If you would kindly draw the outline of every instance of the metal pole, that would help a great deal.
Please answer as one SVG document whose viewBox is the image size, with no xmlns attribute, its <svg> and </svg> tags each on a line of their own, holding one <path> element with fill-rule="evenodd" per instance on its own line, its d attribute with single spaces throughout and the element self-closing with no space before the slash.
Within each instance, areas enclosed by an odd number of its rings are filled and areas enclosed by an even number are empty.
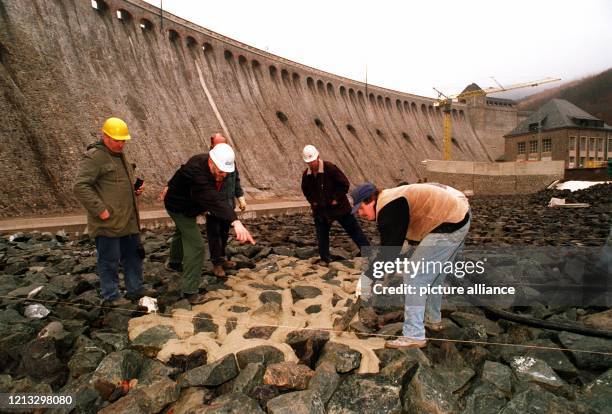
<svg viewBox="0 0 612 414">
<path fill-rule="evenodd" d="M 160 0 L 160 32 L 163 32 L 163 0 Z"/>
</svg>

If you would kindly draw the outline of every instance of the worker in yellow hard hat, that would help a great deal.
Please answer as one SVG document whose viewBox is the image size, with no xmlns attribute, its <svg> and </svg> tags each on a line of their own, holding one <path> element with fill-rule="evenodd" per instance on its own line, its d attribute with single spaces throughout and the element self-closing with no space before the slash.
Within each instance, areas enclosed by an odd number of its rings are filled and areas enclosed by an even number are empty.
<svg viewBox="0 0 612 414">
<path fill-rule="evenodd" d="M 114 153 L 121 153 L 126 141 L 131 139 L 127 125 L 124 121 L 118 118 L 111 117 L 106 120 L 102 128 L 104 144 Z"/>
<path fill-rule="evenodd" d="M 143 294 L 142 263 L 144 256 L 140 241 L 140 223 L 136 197 L 143 193 L 144 187 L 135 188 L 134 164 L 130 163 L 123 151 L 126 141 L 131 139 L 127 125 L 122 119 L 111 117 L 103 123 L 101 140 L 89 146 L 80 164 L 74 186 L 74 194 L 87 211 L 89 233 L 96 243 L 101 292 L 103 299 L 116 305 L 127 304 L 126 300 L 122 298 L 119 289 L 118 269 L 120 262 L 123 268 L 128 299 L 136 299 Z"/>
</svg>

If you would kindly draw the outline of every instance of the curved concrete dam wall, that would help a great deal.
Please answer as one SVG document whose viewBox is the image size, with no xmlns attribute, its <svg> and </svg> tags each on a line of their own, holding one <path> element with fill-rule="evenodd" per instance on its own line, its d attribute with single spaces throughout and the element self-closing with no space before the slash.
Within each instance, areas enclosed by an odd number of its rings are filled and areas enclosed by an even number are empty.
<svg viewBox="0 0 612 414">
<path fill-rule="evenodd" d="M 237 152 L 237 161 L 246 190 L 266 190 L 279 196 L 300 194 L 300 175 L 305 166 L 300 157 L 302 146 L 310 142 L 318 147 L 323 158 L 338 163 L 353 184 L 370 180 L 385 186 L 422 177 L 423 159 L 442 159 L 442 114 L 431 99 L 368 85 L 301 65 L 237 42 L 164 12 L 139 0 L 98 1 L 99 11 L 93 8 L 90 0 L 0 0 L 0 110 L 4 117 L 0 123 L 0 170 L 2 175 L 0 213 L 3 217 L 79 209 L 71 190 L 77 164 L 87 145 L 95 141 L 104 119 L 114 115 L 127 121 L 133 138 L 125 148 L 147 183 L 146 201 L 151 202 L 174 171 L 190 156 L 207 150 L 210 135 L 218 131 L 228 133 Z M 457 105 L 453 112 L 454 160 L 491 161 L 489 153 L 470 125 L 465 106 Z"/>
</svg>

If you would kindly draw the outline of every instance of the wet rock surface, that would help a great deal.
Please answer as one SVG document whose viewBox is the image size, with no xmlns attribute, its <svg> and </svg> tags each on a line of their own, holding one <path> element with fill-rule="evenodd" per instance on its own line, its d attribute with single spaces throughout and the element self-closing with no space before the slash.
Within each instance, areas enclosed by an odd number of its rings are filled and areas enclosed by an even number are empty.
<svg viewBox="0 0 612 414">
<path fill-rule="evenodd" d="M 611 404 L 612 340 L 562 331 L 554 331 L 506 322 L 476 308 L 464 308 L 444 302 L 442 332 L 427 332 L 432 339 L 424 349 L 398 350 L 384 349 L 384 335 L 401 335 L 402 310 L 363 307 L 351 323 L 351 333 L 330 333 L 333 321 L 347 310 L 362 263 L 352 242 L 336 223 L 331 230 L 332 253 L 337 260 L 325 268 L 317 263 L 316 240 L 311 216 L 298 215 L 246 221 L 259 243 L 255 246 L 242 246 L 231 240 L 228 250 L 232 259 L 240 263 L 239 269 L 229 270 L 227 279 L 215 278 L 207 262 L 200 289 L 208 291 L 205 304 L 191 306 L 177 296 L 179 275 L 164 269 L 171 229 L 143 232 L 146 257 L 144 264 L 145 290 L 160 301 L 159 315 L 147 315 L 134 303 L 119 307 L 101 304 L 95 265 L 95 246 L 89 238 L 70 234 L 22 233 L 0 239 L 0 392 L 71 393 L 76 397 L 76 412 L 168 412 L 245 412 L 245 406 L 252 412 L 411 412 L 429 411 L 478 413 L 495 412 L 607 412 Z M 465 249 L 490 246 L 602 246 L 609 234 L 611 186 L 571 193 L 548 191 L 529 196 L 479 197 L 471 199 L 474 216 Z M 600 306 L 544 306 L 536 304 L 514 310 L 537 319 L 568 322 L 585 327 L 610 331 L 610 309 Z M 586 209 L 549 209 L 546 205 L 551 196 L 566 198 L 568 202 L 589 202 L 592 206 Z M 50 312 L 38 320 L 25 311 L 37 303 Z M 373 223 L 361 223 L 373 242 L 379 242 Z M 520 260 L 509 253 L 497 256 L 500 263 Z M 564 272 L 584 265 L 578 257 Z M 444 339 L 479 342 L 444 343 Z"/>
</svg>

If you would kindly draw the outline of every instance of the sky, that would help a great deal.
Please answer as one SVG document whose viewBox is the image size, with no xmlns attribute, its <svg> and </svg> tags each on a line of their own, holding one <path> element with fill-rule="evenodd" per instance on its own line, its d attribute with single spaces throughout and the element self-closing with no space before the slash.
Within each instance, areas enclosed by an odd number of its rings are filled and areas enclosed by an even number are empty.
<svg viewBox="0 0 612 414">
<path fill-rule="evenodd" d="M 497 86 L 495 80 L 504 86 L 552 77 L 568 81 L 598 73 L 612 67 L 612 0 L 516 0 L 506 1 L 484 0 L 413 0 L 353 0 L 312 0 L 305 2 L 272 0 L 238 1 L 163 0 L 164 10 L 219 33 L 260 49 L 312 67 L 364 82 L 367 67 L 367 83 L 404 92 L 431 97 L 438 96 L 431 87 L 436 87 L 447 95 L 458 93 L 468 84 L 475 82 L 483 88 Z M 161 0 L 145 0 L 159 7 Z"/>
</svg>

